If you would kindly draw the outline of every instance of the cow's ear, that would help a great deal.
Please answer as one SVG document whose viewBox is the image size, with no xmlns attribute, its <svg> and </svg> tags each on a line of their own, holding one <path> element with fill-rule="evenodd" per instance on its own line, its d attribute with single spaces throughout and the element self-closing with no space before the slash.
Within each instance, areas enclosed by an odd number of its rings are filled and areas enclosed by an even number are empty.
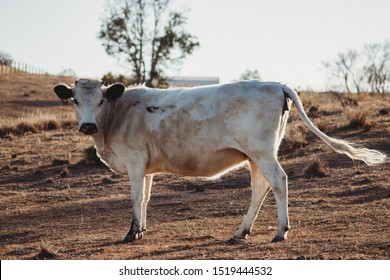
<svg viewBox="0 0 390 280">
<path fill-rule="evenodd" d="M 67 86 L 63 84 L 59 84 L 55 86 L 53 90 L 59 98 L 65 100 L 69 99 L 73 97 L 73 93 L 71 89 Z"/>
<path fill-rule="evenodd" d="M 117 83 L 110 86 L 106 89 L 105 96 L 108 99 L 114 100 L 120 98 L 122 95 L 125 89 L 125 87 L 124 85 L 120 83 Z"/>
</svg>

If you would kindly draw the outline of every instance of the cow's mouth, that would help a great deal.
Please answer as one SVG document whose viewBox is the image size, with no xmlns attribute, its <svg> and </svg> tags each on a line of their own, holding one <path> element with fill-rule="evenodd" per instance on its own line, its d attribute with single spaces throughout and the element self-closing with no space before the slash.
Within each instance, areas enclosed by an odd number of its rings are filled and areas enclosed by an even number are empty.
<svg viewBox="0 0 390 280">
<path fill-rule="evenodd" d="M 83 123 L 80 127 L 79 132 L 82 132 L 83 134 L 90 135 L 98 132 L 98 128 L 97 128 L 96 124 L 92 123 Z"/>
</svg>

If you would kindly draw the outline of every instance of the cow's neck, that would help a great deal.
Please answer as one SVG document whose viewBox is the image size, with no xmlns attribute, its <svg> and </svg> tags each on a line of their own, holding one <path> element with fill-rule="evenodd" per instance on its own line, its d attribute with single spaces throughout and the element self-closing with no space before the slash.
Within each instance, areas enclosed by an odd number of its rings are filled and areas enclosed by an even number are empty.
<svg viewBox="0 0 390 280">
<path fill-rule="evenodd" d="M 92 136 L 95 143 L 95 145 L 100 156 L 104 156 L 104 154 L 105 154 L 110 150 L 109 146 L 105 143 L 103 137 L 100 133 L 97 133 L 93 135 Z"/>
</svg>

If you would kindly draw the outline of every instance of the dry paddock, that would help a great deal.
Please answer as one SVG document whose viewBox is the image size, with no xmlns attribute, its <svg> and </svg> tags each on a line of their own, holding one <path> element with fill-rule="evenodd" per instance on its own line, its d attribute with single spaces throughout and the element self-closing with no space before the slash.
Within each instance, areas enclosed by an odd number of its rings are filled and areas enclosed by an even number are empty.
<svg viewBox="0 0 390 280">
<path fill-rule="evenodd" d="M 73 122 L 21 133 L 11 132 L 4 133 L 0 138 L 0 259 L 363 259 L 390 259 L 390 208 L 389 163 L 378 166 L 367 166 L 335 153 L 312 135 L 305 132 L 293 111 L 289 130 L 280 150 L 280 161 L 289 176 L 289 206 L 292 229 L 286 242 L 270 243 L 276 232 L 277 222 L 275 201 L 272 192 L 268 195 L 255 223 L 252 234 L 247 240 L 234 245 L 228 242 L 242 220 L 250 201 L 249 172 L 245 167 L 232 172 L 215 181 L 167 175 L 156 175 L 148 213 L 148 230 L 142 240 L 127 245 L 120 242 L 128 230 L 131 218 L 130 186 L 127 177 L 115 175 L 105 167 L 88 163 L 83 160 L 83 150 L 92 143 L 91 138 L 78 134 Z M 308 95 L 304 101 L 307 109 L 314 107 L 311 118 L 330 135 L 390 153 L 389 136 L 390 116 L 382 110 L 390 110 L 389 98 L 378 99 L 360 98 L 357 110 L 367 110 L 367 124 L 355 127 L 350 125 L 345 107 L 336 99 L 333 104 Z M 3 79 L 0 89 L 2 97 L 0 107 L 3 115 L 16 119 L 15 109 L 22 110 L 27 114 L 40 110 L 58 113 L 72 110 L 58 103 L 50 92 L 50 87 L 40 90 L 35 80 L 16 89 L 5 89 Z M 321 162 L 322 173 L 304 172 L 312 162 Z M 305 141 L 293 137 L 302 133 Z M 14 90 L 14 95 L 8 95 L 10 90 Z"/>
</svg>

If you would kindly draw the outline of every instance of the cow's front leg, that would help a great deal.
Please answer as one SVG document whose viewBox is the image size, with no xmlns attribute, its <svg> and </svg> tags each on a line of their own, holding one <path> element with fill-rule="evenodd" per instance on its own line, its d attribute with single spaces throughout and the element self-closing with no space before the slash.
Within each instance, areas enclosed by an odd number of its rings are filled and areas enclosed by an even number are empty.
<svg viewBox="0 0 390 280">
<path fill-rule="evenodd" d="M 142 212 L 141 214 L 142 218 L 141 223 L 141 230 L 144 231 L 142 232 L 147 231 L 146 221 L 147 213 L 147 205 L 150 199 L 151 194 L 151 190 L 153 181 L 153 175 L 147 175 L 145 178 L 144 197 L 142 208 Z"/>
<path fill-rule="evenodd" d="M 144 204 L 145 180 L 146 182 L 144 170 L 137 170 L 137 168 L 132 167 L 128 167 L 128 169 L 131 185 L 131 196 L 133 207 L 133 216 L 131 224 L 130 229 L 123 241 L 125 243 L 134 241 L 138 239 L 141 239 L 143 235 L 142 230 L 141 224 L 143 219 L 142 215 L 143 215 L 142 207 Z"/>
<path fill-rule="evenodd" d="M 141 239 L 143 235 L 143 233 L 140 227 L 140 222 L 134 214 L 133 216 L 129 232 L 128 232 L 123 241 L 123 243 L 133 242 L 134 241 L 138 239 Z"/>
</svg>

